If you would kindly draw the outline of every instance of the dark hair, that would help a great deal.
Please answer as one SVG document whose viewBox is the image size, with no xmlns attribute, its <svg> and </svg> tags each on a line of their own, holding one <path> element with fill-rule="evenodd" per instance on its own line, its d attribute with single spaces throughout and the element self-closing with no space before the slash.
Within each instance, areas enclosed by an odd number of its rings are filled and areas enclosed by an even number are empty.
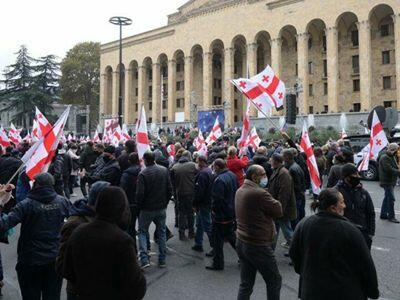
<svg viewBox="0 0 400 300">
<path fill-rule="evenodd" d="M 136 151 L 136 144 L 134 140 L 128 140 L 125 142 L 125 146 L 128 153 L 132 153 Z"/>
<path fill-rule="evenodd" d="M 130 153 L 128 157 L 128 161 L 130 164 L 131 165 L 139 165 L 140 163 L 139 157 L 137 152 L 134 152 Z"/>
<path fill-rule="evenodd" d="M 143 155 L 143 159 L 146 165 L 150 165 L 154 164 L 155 160 L 155 156 L 153 152 L 151 151 L 146 151 Z"/>
<path fill-rule="evenodd" d="M 294 161 L 294 154 L 292 150 L 293 149 L 287 148 L 289 149 L 283 149 L 281 153 L 282 157 L 286 157 L 289 161 Z"/>
<path fill-rule="evenodd" d="M 252 180 L 252 177 L 255 175 L 259 175 L 261 169 L 259 169 L 263 167 L 262 166 L 255 164 L 252 165 L 247 169 L 245 178 L 249 180 Z"/>
<path fill-rule="evenodd" d="M 272 154 L 271 158 L 274 162 L 281 163 L 283 162 L 283 158 L 282 155 L 278 154 L 279 153 L 276 153 Z"/>
<path fill-rule="evenodd" d="M 71 143 L 70 145 L 70 149 L 78 149 L 77 145 L 75 143 Z"/>
<path fill-rule="evenodd" d="M 220 158 L 217 158 L 214 162 L 214 166 L 219 167 L 217 168 L 222 170 L 226 168 L 227 167 L 226 162 L 226 161 Z"/>
<path fill-rule="evenodd" d="M 87 144 L 87 146 L 92 147 L 93 147 L 94 143 L 92 141 L 88 141 Z"/>
<path fill-rule="evenodd" d="M 204 155 L 199 155 L 197 158 L 197 160 L 202 162 L 207 165 L 208 164 L 207 159 Z"/>
<path fill-rule="evenodd" d="M 318 200 L 313 201 L 310 206 L 313 211 L 315 211 L 318 209 L 324 211 L 326 211 L 330 206 L 335 205 L 336 205 L 339 199 L 340 192 L 335 188 L 328 188 L 321 191 L 318 197 Z"/>
</svg>

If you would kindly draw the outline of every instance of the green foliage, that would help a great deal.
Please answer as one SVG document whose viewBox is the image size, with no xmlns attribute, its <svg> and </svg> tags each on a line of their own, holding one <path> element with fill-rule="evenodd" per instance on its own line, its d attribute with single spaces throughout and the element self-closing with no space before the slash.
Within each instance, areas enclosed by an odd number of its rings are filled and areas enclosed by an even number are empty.
<svg viewBox="0 0 400 300">
<path fill-rule="evenodd" d="M 332 127 L 330 126 L 326 128 L 318 128 L 318 129 L 309 127 L 309 131 L 310 139 L 315 145 L 321 146 L 325 144 L 328 140 L 338 140 L 340 137 L 339 133 Z"/>
<path fill-rule="evenodd" d="M 7 105 L 2 109 L 7 111 L 12 110 L 16 111 L 13 121 L 24 126 L 26 128 L 27 126 L 26 122 L 27 118 L 32 120 L 34 113 L 34 107 L 37 106 L 41 108 L 43 112 L 50 109 L 50 105 L 56 98 L 58 87 L 58 78 L 56 74 L 58 70 L 58 66 L 53 55 L 46 56 L 37 60 L 31 57 L 26 46 L 22 45 L 20 49 L 16 54 L 16 62 L 5 69 L 3 73 L 5 79 L 1 81 L 4 85 L 4 88 L 0 90 L 0 101 L 5 101 Z"/>
<path fill-rule="evenodd" d="M 76 45 L 68 51 L 66 56 L 61 63 L 61 70 L 62 74 L 60 79 L 61 97 L 63 103 L 70 104 L 90 105 L 90 128 L 94 129 L 97 125 L 99 105 L 100 73 L 100 43 L 90 42 L 84 42 Z"/>
</svg>

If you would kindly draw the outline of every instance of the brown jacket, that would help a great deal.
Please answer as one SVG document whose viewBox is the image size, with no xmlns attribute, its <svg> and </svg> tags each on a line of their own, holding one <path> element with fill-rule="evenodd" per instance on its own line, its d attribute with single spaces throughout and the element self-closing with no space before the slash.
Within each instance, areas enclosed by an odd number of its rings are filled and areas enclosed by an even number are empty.
<svg viewBox="0 0 400 300">
<path fill-rule="evenodd" d="M 273 241 L 275 233 L 275 227 L 273 219 L 282 216 L 282 208 L 279 201 L 275 200 L 267 190 L 261 188 L 255 183 L 246 179 L 241 188 L 240 187 L 236 193 L 235 202 L 235 208 L 237 224 L 237 236 L 240 241 L 254 245 L 262 246 L 271 245 Z"/>
<path fill-rule="evenodd" d="M 296 206 L 296 202 L 294 190 L 293 181 L 291 176 L 289 172 L 286 168 L 282 166 L 274 171 L 269 180 L 269 191 L 273 198 L 277 199 L 281 203 L 282 207 L 283 214 L 283 218 L 291 220 L 295 220 L 297 216 Z"/>
</svg>

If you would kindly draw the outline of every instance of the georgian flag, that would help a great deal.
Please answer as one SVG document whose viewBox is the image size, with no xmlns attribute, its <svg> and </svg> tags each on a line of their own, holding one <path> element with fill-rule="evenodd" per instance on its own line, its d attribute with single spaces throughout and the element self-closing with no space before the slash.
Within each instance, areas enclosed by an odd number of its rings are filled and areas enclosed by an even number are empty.
<svg viewBox="0 0 400 300">
<path fill-rule="evenodd" d="M 306 154 L 307 159 L 306 161 L 308 169 L 310 174 L 311 182 L 313 193 L 318 195 L 320 193 L 321 189 L 321 184 L 320 177 L 316 161 L 309 137 L 306 122 L 304 122 L 303 127 L 302 136 L 300 146 L 301 150 Z"/>
<path fill-rule="evenodd" d="M 136 139 L 137 149 L 139 157 L 139 159 L 143 159 L 143 155 L 146 151 L 150 150 L 150 144 L 148 136 L 146 116 L 145 110 L 144 106 L 142 106 L 140 116 L 136 125 Z"/>
<path fill-rule="evenodd" d="M 35 118 L 38 124 L 38 129 L 37 134 L 38 139 L 45 135 L 53 128 L 49 121 L 47 119 L 40 111 L 36 106 L 35 108 Z"/>
<path fill-rule="evenodd" d="M 206 156 L 208 151 L 207 150 L 206 142 L 205 142 L 201 129 L 199 128 L 198 136 L 194 139 L 194 145 L 199 153 L 201 155 L 202 155 Z"/>
<path fill-rule="evenodd" d="M 5 131 L 1 125 L 0 130 L 0 145 L 4 148 L 10 146 L 10 141 Z"/>
<path fill-rule="evenodd" d="M 246 101 L 247 101 L 246 111 L 244 111 L 243 116 L 243 120 L 241 136 L 238 140 L 237 143 L 239 149 L 246 147 L 246 140 L 248 139 L 250 132 L 250 100 L 247 99 Z"/>
<path fill-rule="evenodd" d="M 372 123 L 370 136 L 369 149 L 364 148 L 363 159 L 358 168 L 359 171 L 367 171 L 369 166 L 369 161 L 373 158 L 377 158 L 380 151 L 384 149 L 389 143 L 388 141 L 382 125 L 376 112 L 374 111 Z"/>
<path fill-rule="evenodd" d="M 261 89 L 257 84 L 257 83 L 250 79 L 242 78 L 238 79 L 232 80 L 230 81 L 236 86 L 238 90 L 250 100 L 251 100 L 258 110 L 266 115 L 273 105 L 273 102 L 271 98 L 268 94 L 264 93 Z"/>
<path fill-rule="evenodd" d="M 261 140 L 258 135 L 256 128 L 257 127 L 253 127 L 253 128 L 248 136 L 247 140 L 246 141 L 246 146 L 251 146 L 254 150 L 258 149 L 259 145 L 261 141 Z"/>
<path fill-rule="evenodd" d="M 131 139 L 131 137 L 128 132 L 127 125 L 125 124 L 123 124 L 122 129 L 122 136 L 125 142 L 126 141 Z"/>
<path fill-rule="evenodd" d="M 17 146 L 19 145 L 22 140 L 18 130 L 15 127 L 13 123 L 11 123 L 9 131 L 9 140 Z"/>
<path fill-rule="evenodd" d="M 285 85 L 275 74 L 271 67 L 268 65 L 262 72 L 252 77 L 251 80 L 257 84 L 263 92 L 269 95 L 273 103 L 277 110 L 283 108 L 283 103 L 285 98 L 286 92 Z"/>
<path fill-rule="evenodd" d="M 217 117 L 215 121 L 214 125 L 210 133 L 205 142 L 206 142 L 207 145 L 213 144 L 214 143 L 222 136 L 222 132 L 221 127 L 219 122 L 219 118 Z"/>
</svg>

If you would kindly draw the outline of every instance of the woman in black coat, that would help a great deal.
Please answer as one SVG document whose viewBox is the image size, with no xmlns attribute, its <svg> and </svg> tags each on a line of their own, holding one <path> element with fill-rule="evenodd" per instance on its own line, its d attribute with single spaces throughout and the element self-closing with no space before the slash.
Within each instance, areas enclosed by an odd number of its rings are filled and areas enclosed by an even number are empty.
<svg viewBox="0 0 400 300">
<path fill-rule="evenodd" d="M 313 203 L 312 208 L 320 210 L 317 214 L 303 220 L 297 225 L 292 242 L 289 253 L 294 265 L 295 271 L 300 275 L 299 298 L 303 300 L 366 300 L 367 298 L 378 299 L 379 294 L 376 270 L 368 247 L 360 231 L 343 216 L 345 205 L 342 194 L 337 189 L 326 189 L 319 194 L 319 201 Z"/>
</svg>

